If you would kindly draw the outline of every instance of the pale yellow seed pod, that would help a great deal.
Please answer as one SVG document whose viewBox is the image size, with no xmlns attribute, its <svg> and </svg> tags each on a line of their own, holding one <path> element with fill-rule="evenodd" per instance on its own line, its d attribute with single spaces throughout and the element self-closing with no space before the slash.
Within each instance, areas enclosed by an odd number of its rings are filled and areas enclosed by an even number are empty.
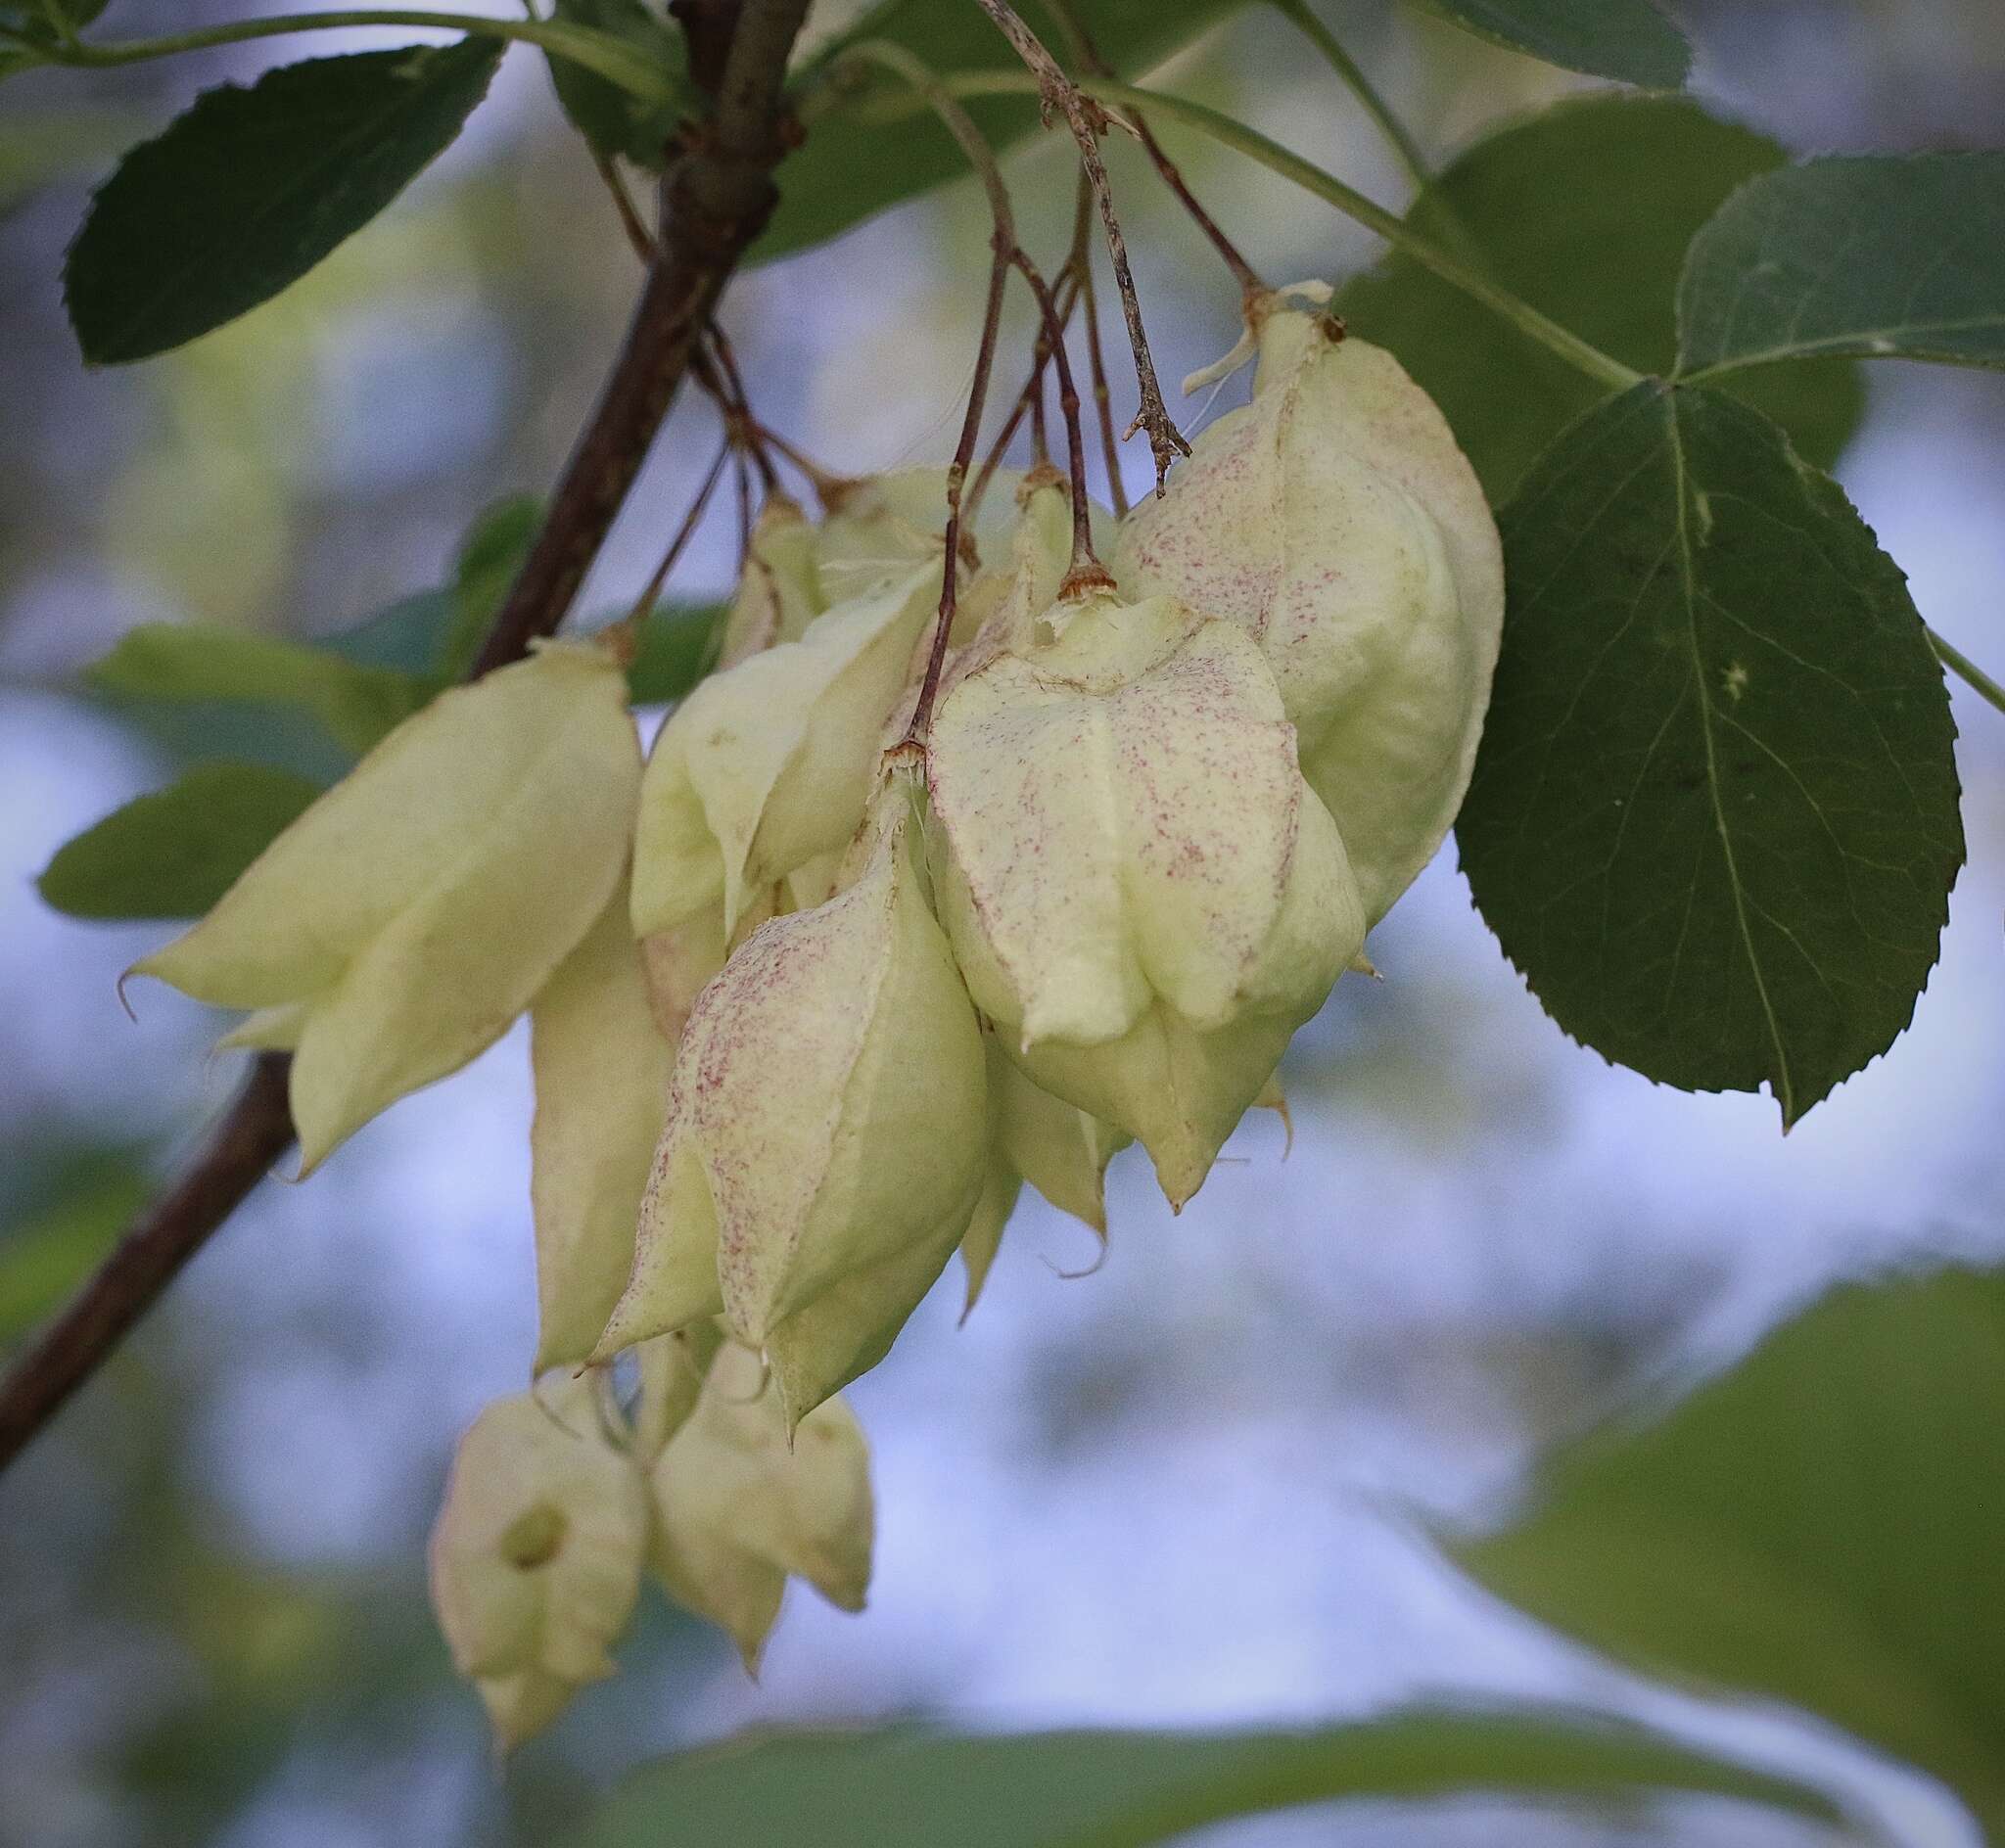
<svg viewBox="0 0 2005 1848">
<path fill-rule="evenodd" d="M 775 1331 L 847 1280 L 912 1265 L 938 1246 L 936 1274 L 969 1218 L 982 1182 L 985 1086 L 980 1030 L 912 857 L 912 793 L 901 775 L 888 787 L 862 875 L 821 906 L 772 920 L 756 932 L 702 993 L 683 1033 L 671 1084 L 667 1124 L 643 1205 L 632 1275 L 598 1347 L 601 1356 L 722 1311 L 740 1339 L 757 1349 L 787 1339 Z M 876 1335 L 859 1307 L 841 1331 L 861 1352 Z M 844 1372 L 848 1363 L 816 1359 L 812 1373 Z M 816 1353 L 832 1356 L 842 1343 L 822 1334 Z"/>
<path fill-rule="evenodd" d="M 432 1599 L 458 1672 L 473 1680 L 488 1707 L 499 1746 L 507 1750 L 549 1723 L 581 1686 L 615 1672 L 608 1651 L 626 1629 L 636 1599 L 650 1531 L 646 1483 L 633 1457 L 614 1446 L 603 1430 L 590 1379 L 555 1381 L 539 1395 L 520 1394 L 497 1401 L 484 1410 L 460 1442 L 429 1549 Z"/>
<path fill-rule="evenodd" d="M 790 1432 L 776 1390 L 753 1351 L 728 1341 L 719 1350 L 694 1409 L 663 1449 L 650 1473 L 656 1516 L 651 1564 L 673 1598 L 724 1628 L 738 1644 L 748 1670 L 755 1674 L 789 1575 L 804 1578 L 840 1609 L 863 1609 L 870 1576 L 874 1522 L 866 1443 L 854 1418 L 839 1400 L 822 1405 Z"/>
<path fill-rule="evenodd" d="M 624 880 L 598 920 L 538 994 L 530 1011 L 535 1105 L 530 1147 L 540 1329 L 534 1371 L 581 1363 L 590 1354 L 630 1270 L 636 1219 L 664 1121 L 672 1050 L 652 1015 L 638 948 L 629 932 Z"/>
<path fill-rule="evenodd" d="M 816 560 L 816 530 L 796 501 L 777 492 L 764 502 L 751 532 L 737 589 L 723 627 L 717 670 L 724 671 L 746 658 L 784 642 L 798 641 L 824 605 Z"/>
<path fill-rule="evenodd" d="M 1099 594 L 1050 612 L 1048 640 L 1020 654 L 1003 653 L 965 678 L 936 713 L 929 752 L 933 808 L 942 846 L 939 907 L 970 993 L 1027 1075 L 1043 1088 L 1143 1142 L 1173 1206 L 1194 1193 L 1225 1138 L 1266 1086 L 1292 1032 L 1315 1012 L 1363 941 L 1364 916 L 1335 825 L 1303 784 L 1273 674 L 1245 630 L 1162 597 L 1133 605 Z"/>
<path fill-rule="evenodd" d="M 231 1042 L 295 1049 L 290 1099 L 305 1171 L 394 1100 L 458 1069 L 501 1036 L 607 905 L 625 864 L 641 770 L 619 664 L 596 646 L 557 643 L 470 686 L 449 691 L 397 727 L 268 847 L 207 916 L 181 938 L 134 966 L 202 1001 L 254 1011 Z"/>
<path fill-rule="evenodd" d="M 1123 523 L 1113 568 L 1126 594 L 1169 593 L 1240 625 L 1260 642 L 1298 733 L 1302 772 L 1337 820 L 1370 922 L 1381 916 L 1440 846 L 1466 792 L 1498 652 L 1505 597 L 1500 542 L 1480 485 L 1439 411 L 1389 353 L 1354 337 L 1334 340 L 1320 308 L 1285 304 L 1285 292 L 1257 308 L 1259 365 L 1252 400 L 1207 428 L 1160 499 L 1144 498 Z"/>
<path fill-rule="evenodd" d="M 938 600 L 938 581 L 920 569 L 825 613 L 797 641 L 781 643 L 701 682 L 664 724 L 647 762 L 634 846 L 632 927 L 639 938 L 679 926 L 721 900 L 726 937 L 769 887 L 814 858 L 844 847 L 861 822 L 876 771 L 879 730 L 906 684 L 913 650 Z"/>
</svg>

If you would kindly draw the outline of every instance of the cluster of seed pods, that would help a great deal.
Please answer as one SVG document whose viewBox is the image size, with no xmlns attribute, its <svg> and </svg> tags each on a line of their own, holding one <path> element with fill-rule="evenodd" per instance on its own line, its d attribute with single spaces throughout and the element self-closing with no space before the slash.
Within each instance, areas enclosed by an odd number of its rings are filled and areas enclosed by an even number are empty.
<svg viewBox="0 0 2005 1848">
<path fill-rule="evenodd" d="M 757 522 L 716 670 L 666 718 L 643 764 L 616 653 L 591 643 L 554 643 L 411 717 L 271 847 L 201 924 L 137 968 L 248 1016 L 230 1042 L 292 1050 L 293 1108 L 307 1168 L 392 1100 L 464 1064 L 529 1011 L 541 1387 L 490 1406 L 464 1440 L 433 1543 L 435 1599 L 450 1644 L 507 1742 L 536 1731 L 607 1664 L 648 1573 L 758 1656 L 790 1574 L 854 1609 L 867 1584 L 872 1518 L 865 1445 L 836 1394 L 880 1358 L 958 1250 L 971 1308 L 1023 1184 L 1105 1236 L 1103 1174 L 1119 1149 L 1141 1143 L 1173 1208 L 1192 1197 L 1245 1111 L 1272 1102 L 1281 1055 L 1444 837 L 1467 785 L 1498 644 L 1504 594 L 1497 535 L 1477 483 L 1438 412 L 1388 354 L 1340 334 L 1313 285 L 1254 304 L 1252 397 L 1206 429 L 1163 495 L 1093 527 L 1113 582 L 1073 578 L 1070 491 L 1050 471 L 995 478 L 956 561 L 956 617 L 922 738 L 911 735 L 946 568 L 937 469 L 845 485 L 816 521 L 775 496 Z"/>
</svg>

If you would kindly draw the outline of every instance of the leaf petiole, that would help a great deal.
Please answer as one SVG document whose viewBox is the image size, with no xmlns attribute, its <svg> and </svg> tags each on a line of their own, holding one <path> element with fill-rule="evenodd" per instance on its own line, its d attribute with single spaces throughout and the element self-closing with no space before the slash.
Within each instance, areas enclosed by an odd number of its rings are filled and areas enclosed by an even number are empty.
<svg viewBox="0 0 2005 1848">
<path fill-rule="evenodd" d="M 1980 668 L 1945 638 L 1931 627 L 1927 631 L 1929 641 L 1938 660 L 1987 702 L 2001 712 L 2005 712 L 2005 687 Z"/>
<path fill-rule="evenodd" d="M 1405 220 L 1341 180 L 1236 119 L 1210 108 L 1168 94 L 1097 77 L 1075 78 L 1077 89 L 1100 102 L 1148 111 L 1152 116 L 1178 121 L 1251 159 L 1340 210 L 1502 317 L 1593 379 L 1615 390 L 1627 390 L 1645 376 L 1598 348 L 1414 231 Z M 942 85 L 956 96 L 1038 93 L 1037 78 L 1024 72 L 988 70 L 943 74 Z M 901 98 L 900 115 L 910 109 Z"/>
<path fill-rule="evenodd" d="M 110 44 L 70 43 L 29 47 L 44 62 L 86 68 L 121 66 L 227 44 L 318 30 L 396 26 L 444 30 L 529 43 L 589 70 L 635 97 L 651 103 L 672 102 L 679 94 L 671 74 L 616 36 L 593 28 L 532 19 L 517 20 L 424 9 L 375 9 L 371 8 L 282 15 L 193 29 L 180 33 Z"/>
</svg>

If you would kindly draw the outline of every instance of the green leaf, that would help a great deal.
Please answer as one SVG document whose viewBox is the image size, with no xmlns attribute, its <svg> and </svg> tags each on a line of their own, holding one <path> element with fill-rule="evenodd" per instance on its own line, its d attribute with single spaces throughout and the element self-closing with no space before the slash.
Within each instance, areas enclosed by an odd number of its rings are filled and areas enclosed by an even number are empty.
<svg viewBox="0 0 2005 1848">
<path fill-rule="evenodd" d="M 363 666 L 395 670 L 432 684 L 439 680 L 438 667 L 455 613 L 453 593 L 448 589 L 430 589 L 406 595 L 353 626 L 323 636 L 319 645 L 329 652 Z"/>
<path fill-rule="evenodd" d="M 1645 373 L 1668 373 L 1676 353 L 1675 299 L 1678 274 L 1692 237 L 1738 184 L 1782 162 L 1783 151 L 1764 136 L 1714 120 L 1683 98 L 1598 96 L 1561 104 L 1479 141 L 1446 168 L 1409 215 L 1415 228 L 1487 270 L 1494 278 L 1604 350 Z M 1502 504 L 1547 442 L 1598 400 L 1605 388 L 1397 253 L 1343 291 L 1338 306 L 1360 335 L 1390 347 L 1442 407 L 1495 504 Z M 1806 458 L 1828 468 L 1857 426 L 1864 404 L 1856 368 L 1847 361 L 1749 373 L 1726 386 L 1781 421 Z"/>
<path fill-rule="evenodd" d="M 1679 299 L 1683 365 L 1690 371 L 1817 355 L 1899 356 L 2005 368 L 2005 152 L 1830 159 L 1769 172 L 1742 187 L 1699 232 L 1688 254 Z"/>
<path fill-rule="evenodd" d="M 2005 1277 L 1955 1272 L 1839 1291 L 1767 1339 L 1752 1356 L 1642 1432 L 1605 1433 L 1560 1457 L 1530 1517 L 1507 1531 L 1458 1549 L 1462 1561 L 1489 1587 L 1537 1616 L 1648 1667 L 1802 1705 L 1956 1787 L 1995 1841 L 2005 1840 Z"/>
<path fill-rule="evenodd" d="M 574 1848 L 680 1848 L 726 1841 L 754 1848 L 797 1842 L 834 1848 L 1140 1848 L 1223 1820 L 1350 1797 L 1423 1798 L 1477 1789 L 1568 1798 L 1631 1799 L 1647 1790 L 1703 1790 L 1817 1810 L 1821 1800 L 1682 1750 L 1648 1733 L 1568 1710 L 1527 1707 L 1514 1711 L 1418 1710 L 1377 1721 L 1313 1731 L 1229 1733 L 1080 1732 L 1012 1736 L 948 1737 L 917 1731 L 782 1735 L 670 1759 L 633 1777 L 573 1840 Z"/>
<path fill-rule="evenodd" d="M 378 212 L 449 142 L 486 92 L 502 51 L 498 41 L 469 38 L 444 48 L 413 48 L 315 60 L 272 69 L 248 89 L 230 85 L 207 92 L 159 138 L 131 150 L 95 198 L 66 265 L 66 302 L 85 357 L 92 364 L 130 361 L 171 348 L 224 324 L 288 287 Z"/>
<path fill-rule="evenodd" d="M 1692 51 L 1681 31 L 1647 0 L 1426 0 L 1432 10 L 1476 34 L 1561 67 L 1651 88 L 1676 89 L 1684 84 L 1689 70 Z"/>
<path fill-rule="evenodd" d="M 425 702 L 427 688 L 410 674 L 358 665 L 335 654 L 289 640 L 207 624 L 147 624 L 128 631 L 106 657 L 85 670 L 85 680 L 98 690 L 136 699 L 252 704 L 304 712 L 349 752 L 358 757 Z"/>
<path fill-rule="evenodd" d="M 531 549 L 541 522 L 541 503 L 533 496 L 517 495 L 495 503 L 481 514 L 467 533 L 456 560 L 449 593 L 453 611 L 450 625 L 443 638 L 437 664 L 438 675 L 447 683 L 461 678 L 477 657 L 485 635 Z"/>
<path fill-rule="evenodd" d="M 812 120 L 804 147 L 781 163 L 775 175 L 781 197 L 772 221 L 752 252 L 754 260 L 767 261 L 824 241 L 892 206 L 969 171 L 965 158 L 929 111 L 890 123 L 859 116 L 865 105 L 910 94 L 898 79 L 871 66 L 852 66 L 838 81 L 840 102 Z M 864 39 L 887 39 L 902 45 L 936 71 L 1021 70 L 1020 60 L 972 0 L 880 0 L 811 61 L 795 90 L 825 81 L 844 49 Z M 1157 64 L 1233 10 L 1241 0 L 1072 0 L 1072 8 L 1102 58 L 1124 78 Z M 1035 98 L 969 99 L 967 111 L 998 149 L 1034 128 L 1039 117 Z M 1029 21 L 1063 61 L 1064 40 L 1046 10 L 1033 6 Z"/>
<path fill-rule="evenodd" d="M 0 1236 L 0 1344 L 14 1342 L 57 1308 L 83 1279 L 149 1197 L 152 1183 L 129 1150 L 70 1151 L 48 1198 L 6 1225 Z"/>
<path fill-rule="evenodd" d="M 671 703 L 684 697 L 713 665 L 725 604 L 688 604 L 668 603 L 657 607 L 642 625 L 635 654 L 628 674 L 630 696 L 636 705 Z"/>
<path fill-rule="evenodd" d="M 263 849 L 321 793 L 320 786 L 305 778 L 263 765 L 226 762 L 198 765 L 165 789 L 131 801 L 60 848 L 39 879 L 38 890 L 50 906 L 74 916 L 93 919 L 181 918 L 206 913 Z"/>
<path fill-rule="evenodd" d="M 565 113 L 602 158 L 622 157 L 658 171 L 666 165 L 666 150 L 682 117 L 700 113 L 703 100 L 688 80 L 683 40 L 661 21 L 643 0 L 557 0 L 553 16 L 558 22 L 593 28 L 623 40 L 663 69 L 679 91 L 673 102 L 652 104 L 565 58 L 549 58 L 552 81 Z"/>
<path fill-rule="evenodd" d="M 1562 437 L 1501 518 L 1511 600 L 1493 700 L 1457 839 L 1478 906 L 1546 1008 L 1569 1035 L 1655 1080 L 1689 1089 L 1772 1089 L 1789 1126 L 1904 1029 L 1934 961 L 1964 845 L 1946 688 L 1902 577 L 1833 482 L 1798 460 L 1776 426 L 1720 393 L 1649 382 L 1609 401 Z"/>
</svg>

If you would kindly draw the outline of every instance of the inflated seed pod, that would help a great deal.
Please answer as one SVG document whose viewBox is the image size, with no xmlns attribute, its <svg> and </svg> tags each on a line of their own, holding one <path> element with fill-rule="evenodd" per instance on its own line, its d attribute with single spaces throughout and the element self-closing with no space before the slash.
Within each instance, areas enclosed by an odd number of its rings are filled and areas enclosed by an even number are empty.
<svg viewBox="0 0 2005 1848">
<path fill-rule="evenodd" d="M 1298 732 L 1301 769 L 1339 826 L 1370 922 L 1379 918 L 1439 847 L 1466 793 L 1499 645 L 1505 586 L 1497 531 L 1476 477 L 1437 408 L 1389 353 L 1355 337 L 1341 338 L 1324 310 L 1287 290 L 1256 305 L 1258 367 L 1252 400 L 1205 429 L 1161 498 L 1145 498 L 1123 522 L 1113 569 L 1128 595 L 1169 593 L 1238 624 L 1260 643 Z"/>
</svg>

